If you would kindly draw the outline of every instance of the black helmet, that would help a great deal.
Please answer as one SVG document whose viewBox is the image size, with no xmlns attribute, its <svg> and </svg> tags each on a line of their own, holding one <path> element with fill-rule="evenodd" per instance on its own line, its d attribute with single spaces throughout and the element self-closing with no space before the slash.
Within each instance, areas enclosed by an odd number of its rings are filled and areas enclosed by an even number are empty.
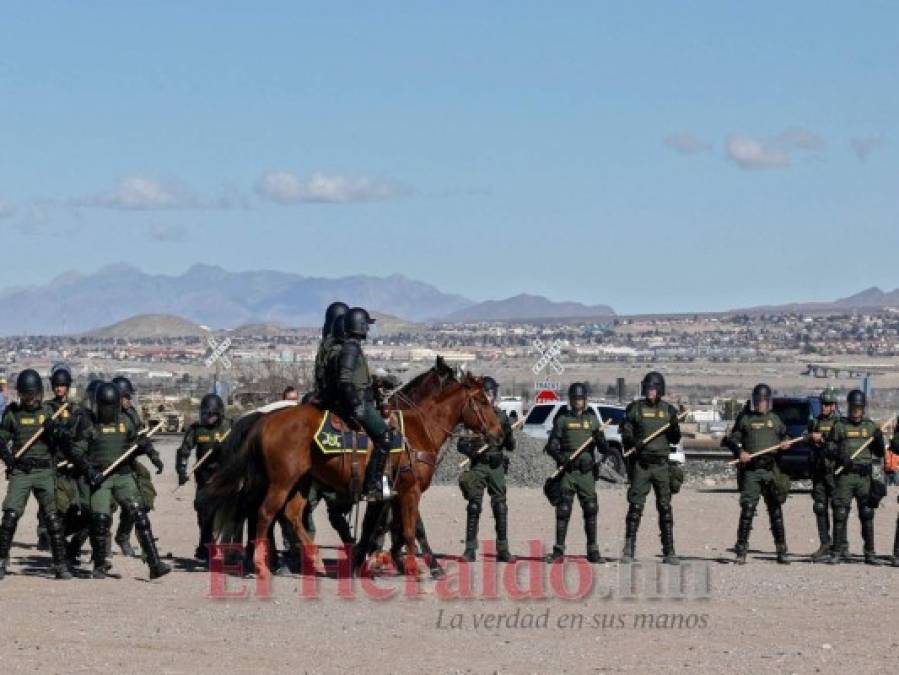
<svg viewBox="0 0 899 675">
<path fill-rule="evenodd" d="M 820 401 L 822 405 L 836 405 L 838 402 L 836 391 L 831 387 L 826 388 L 820 396 Z"/>
<path fill-rule="evenodd" d="M 850 408 L 855 407 L 860 407 L 864 408 L 866 405 L 866 396 L 864 392 L 858 389 L 852 389 L 847 396 L 847 403 Z"/>
<path fill-rule="evenodd" d="M 71 373 L 67 367 L 61 365 L 54 368 L 51 371 L 50 381 L 51 387 L 63 386 L 67 387 L 71 387 L 72 381 Z"/>
<path fill-rule="evenodd" d="M 117 421 L 121 405 L 121 401 L 122 397 L 120 388 L 117 385 L 110 382 L 103 382 L 97 387 L 94 396 L 98 420 L 102 423 L 107 424 L 113 423 Z"/>
<path fill-rule="evenodd" d="M 200 405 L 200 420 L 201 424 L 208 425 L 210 422 L 210 418 L 214 415 L 218 415 L 220 420 L 224 415 L 224 403 L 220 396 L 213 393 L 204 396 Z"/>
<path fill-rule="evenodd" d="M 569 386 L 568 393 L 568 398 L 571 399 L 582 398 L 586 399 L 587 395 L 587 389 L 584 383 L 578 382 L 574 382 Z"/>
<path fill-rule="evenodd" d="M 338 301 L 330 304 L 327 308 L 325 314 L 325 320 L 323 325 L 322 334 L 323 338 L 333 334 L 333 329 L 335 321 L 341 316 L 345 315 L 349 310 L 348 304 Z"/>
<path fill-rule="evenodd" d="M 367 335 L 369 325 L 374 324 L 376 319 L 371 318 L 368 312 L 364 309 L 360 307 L 354 307 L 343 316 L 344 330 L 347 336 L 360 338 L 364 339 Z"/>
<path fill-rule="evenodd" d="M 661 373 L 655 371 L 651 371 L 645 375 L 641 383 L 641 396 L 646 397 L 649 389 L 653 388 L 657 390 L 658 397 L 662 397 L 666 394 L 665 380 Z"/>
<path fill-rule="evenodd" d="M 490 376 L 486 376 L 482 378 L 482 385 L 485 391 L 486 392 L 492 394 L 495 398 L 498 394 L 499 386 L 496 380 Z"/>
<path fill-rule="evenodd" d="M 133 398 L 135 390 L 129 378 L 122 376 L 113 377 L 112 383 L 119 388 L 122 398 L 132 399 Z"/>
<path fill-rule="evenodd" d="M 346 314 L 337 317 L 334 321 L 331 332 L 331 335 L 335 340 L 342 341 L 346 338 L 345 324 Z"/>
<path fill-rule="evenodd" d="M 770 401 L 772 394 L 770 387 L 767 384 L 761 383 L 755 386 L 752 391 L 752 404 L 754 408 L 757 408 L 759 402 L 763 400 Z"/>
<path fill-rule="evenodd" d="M 30 393 L 39 396 L 43 394 L 43 384 L 40 375 L 33 369 L 26 369 L 19 373 L 16 382 L 16 389 L 19 395 Z"/>
</svg>

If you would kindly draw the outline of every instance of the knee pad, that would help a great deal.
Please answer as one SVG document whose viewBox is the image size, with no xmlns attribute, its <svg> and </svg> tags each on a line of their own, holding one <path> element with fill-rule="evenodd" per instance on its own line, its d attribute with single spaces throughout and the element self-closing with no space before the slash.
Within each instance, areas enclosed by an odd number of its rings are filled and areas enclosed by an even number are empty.
<svg viewBox="0 0 899 675">
<path fill-rule="evenodd" d="M 875 514 L 875 510 L 869 506 L 865 505 L 867 506 L 862 506 L 859 510 L 859 518 L 862 522 L 874 519 Z"/>
<path fill-rule="evenodd" d="M 18 520 L 20 516 L 16 511 L 12 510 L 5 510 L 3 513 L 2 521 L 0 521 L 0 525 L 5 529 L 11 530 L 15 528 Z"/>
<path fill-rule="evenodd" d="M 848 519 L 849 512 L 849 508 L 845 506 L 834 506 L 834 519 L 844 521 Z"/>
<path fill-rule="evenodd" d="M 480 501 L 474 500 L 470 500 L 467 505 L 466 512 L 470 515 L 479 515 L 481 512 L 481 505 Z"/>
<path fill-rule="evenodd" d="M 64 528 L 62 520 L 58 512 L 53 512 L 53 513 L 45 515 L 45 521 L 48 533 L 52 535 L 63 533 Z"/>
<path fill-rule="evenodd" d="M 741 507 L 741 518 L 754 519 L 756 512 L 756 505 L 748 504 L 742 504 Z"/>
<path fill-rule="evenodd" d="M 582 500 L 581 505 L 583 513 L 585 518 L 595 517 L 598 512 L 598 503 L 596 498 L 594 497 Z"/>
<path fill-rule="evenodd" d="M 107 514 L 97 513 L 93 513 L 91 516 L 91 520 L 90 527 L 91 531 L 100 534 L 104 534 L 109 532 L 112 521 L 112 516 Z"/>
<path fill-rule="evenodd" d="M 813 505 L 813 512 L 818 515 L 822 515 L 827 513 L 827 506 L 826 502 L 820 501 L 815 501 Z"/>
<path fill-rule="evenodd" d="M 556 514 L 557 518 L 563 520 L 567 520 L 570 518 L 572 510 L 572 501 L 563 498 L 556 506 Z"/>
<path fill-rule="evenodd" d="M 662 523 L 673 523 L 673 511 L 670 504 L 665 505 L 658 505 L 657 509 L 659 517 L 659 521 Z"/>
<path fill-rule="evenodd" d="M 505 498 L 496 498 L 491 500 L 491 504 L 494 514 L 507 514 L 508 510 L 507 502 Z"/>
</svg>

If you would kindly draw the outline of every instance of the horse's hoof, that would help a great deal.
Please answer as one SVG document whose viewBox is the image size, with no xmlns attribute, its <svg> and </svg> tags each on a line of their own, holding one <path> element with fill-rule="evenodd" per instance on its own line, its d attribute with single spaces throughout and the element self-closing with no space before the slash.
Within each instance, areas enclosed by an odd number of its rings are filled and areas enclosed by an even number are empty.
<svg viewBox="0 0 899 675">
<path fill-rule="evenodd" d="M 445 577 L 446 573 L 443 568 L 438 565 L 431 568 L 430 572 L 433 579 L 440 579 Z"/>
</svg>

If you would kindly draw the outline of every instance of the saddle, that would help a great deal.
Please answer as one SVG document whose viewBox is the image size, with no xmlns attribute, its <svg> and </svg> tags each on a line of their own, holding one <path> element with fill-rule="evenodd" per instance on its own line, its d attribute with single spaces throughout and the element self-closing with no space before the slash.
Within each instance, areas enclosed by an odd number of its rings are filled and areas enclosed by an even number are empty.
<svg viewBox="0 0 899 675">
<path fill-rule="evenodd" d="M 321 423 L 314 437 L 315 445 L 325 454 L 334 454 L 359 452 L 366 453 L 372 446 L 371 440 L 365 432 L 352 425 L 332 411 L 326 411 Z M 394 411 L 388 420 L 390 447 L 390 453 L 402 452 L 404 445 L 404 425 L 402 411 Z"/>
</svg>

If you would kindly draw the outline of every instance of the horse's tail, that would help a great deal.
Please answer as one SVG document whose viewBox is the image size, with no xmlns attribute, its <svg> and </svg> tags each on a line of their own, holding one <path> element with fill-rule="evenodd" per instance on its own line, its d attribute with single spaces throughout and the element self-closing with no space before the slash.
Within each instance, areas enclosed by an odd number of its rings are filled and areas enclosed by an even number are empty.
<svg viewBox="0 0 899 675">
<path fill-rule="evenodd" d="M 214 515 L 214 534 L 218 541 L 233 541 L 238 539 L 245 520 L 254 513 L 264 496 L 268 481 L 261 459 L 261 447 L 260 440 L 264 414 L 260 412 L 253 412 L 242 417 L 235 423 L 222 449 L 223 456 L 227 458 L 204 488 L 205 508 Z"/>
</svg>

